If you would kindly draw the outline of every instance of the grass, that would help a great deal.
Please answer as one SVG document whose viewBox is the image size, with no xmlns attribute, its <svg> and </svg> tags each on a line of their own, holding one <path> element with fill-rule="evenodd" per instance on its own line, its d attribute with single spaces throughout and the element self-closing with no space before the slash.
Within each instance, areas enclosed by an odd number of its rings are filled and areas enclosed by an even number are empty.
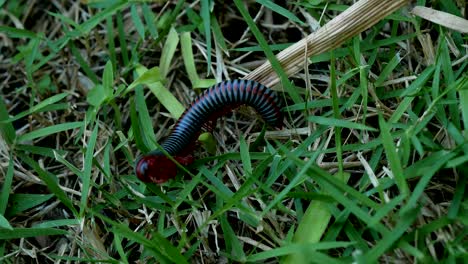
<svg viewBox="0 0 468 264">
<path fill-rule="evenodd" d="M 288 76 L 274 54 L 305 37 L 316 26 L 323 26 L 351 5 L 354 1 L 300 1 L 288 3 L 267 1 L 189 2 L 180 0 L 164 2 L 104 1 L 88 2 L 40 2 L 0 1 L 0 184 L 0 263 L 26 262 L 181 263 L 231 262 L 340 263 L 404 262 L 417 263 L 447 262 L 462 263 L 467 261 L 468 205 L 465 196 L 468 173 L 468 89 L 466 35 L 410 14 L 411 6 L 405 6 L 362 33 L 354 36 L 338 48 L 313 56 L 301 72 Z M 272 88 L 279 92 L 285 103 L 284 127 L 280 130 L 265 128 L 251 109 L 242 108 L 219 120 L 215 130 L 194 153 L 197 160 L 172 180 L 160 186 L 140 182 L 133 173 L 134 160 L 140 154 L 156 148 L 197 93 L 219 81 L 243 77 L 261 65 L 267 58 L 282 82 Z M 463 17 L 464 7 L 453 0 L 435 2 L 417 1 L 419 5 Z"/>
</svg>

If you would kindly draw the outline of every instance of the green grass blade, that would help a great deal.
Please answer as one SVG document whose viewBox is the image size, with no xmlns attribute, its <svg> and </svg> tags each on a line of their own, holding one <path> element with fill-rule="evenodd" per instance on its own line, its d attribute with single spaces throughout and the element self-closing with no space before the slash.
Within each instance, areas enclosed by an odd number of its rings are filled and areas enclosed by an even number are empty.
<svg viewBox="0 0 468 264">
<path fill-rule="evenodd" d="M 10 153 L 7 171 L 3 182 L 2 185 L 0 196 L 0 213 L 1 215 L 5 214 L 7 208 L 13 180 L 14 172 L 14 162 L 13 158 L 12 153 Z"/>
<path fill-rule="evenodd" d="M 82 126 L 84 122 L 69 122 L 71 123 L 66 123 L 60 124 L 38 129 L 34 131 L 24 134 L 18 137 L 18 142 L 22 142 L 32 140 L 37 138 L 44 137 L 60 132 L 78 128 Z"/>
<path fill-rule="evenodd" d="M 317 252 L 320 250 L 325 250 L 337 248 L 344 248 L 349 246 L 353 244 L 353 242 L 340 242 L 307 243 L 301 245 L 297 244 L 283 246 L 270 250 L 248 256 L 247 259 L 248 262 L 257 262 L 271 258 L 289 255 L 295 253 L 301 253 L 308 256 L 308 260 L 314 260 L 314 262 L 323 263 L 344 263 L 329 256 L 324 253 Z"/>
<path fill-rule="evenodd" d="M 223 51 L 227 52 L 228 48 L 226 42 L 219 24 L 215 16 L 212 13 L 211 18 L 211 25 L 213 32 L 215 42 Z"/>
<path fill-rule="evenodd" d="M 240 262 L 245 262 L 246 258 L 245 252 L 243 250 L 242 245 L 238 238 L 237 238 L 236 234 L 228 221 L 226 216 L 225 214 L 221 216 L 220 217 L 220 224 L 223 231 L 224 236 L 224 240 L 226 244 L 226 252 L 230 252 L 230 258 Z"/>
<path fill-rule="evenodd" d="M 379 131 L 376 129 L 359 123 L 355 123 L 351 121 L 340 119 L 323 117 L 321 116 L 309 116 L 307 119 L 311 122 L 331 127 L 336 127 L 352 129 L 360 130 L 375 131 Z"/>
<path fill-rule="evenodd" d="M 98 129 L 99 125 L 95 122 L 94 128 L 86 145 L 86 152 L 84 158 L 84 162 L 83 171 L 81 179 L 82 183 L 81 191 L 80 208 L 80 217 L 84 217 L 84 214 L 87 207 L 88 201 L 88 197 L 90 194 L 91 177 L 93 165 L 94 150 L 98 134 Z"/>
<path fill-rule="evenodd" d="M 145 39 L 145 28 L 143 23 L 138 13 L 137 6 L 136 4 L 132 4 L 131 7 L 131 15 L 132 21 L 134 25 L 136 30 L 140 36 L 141 39 Z"/>
<path fill-rule="evenodd" d="M 114 228 L 114 232 L 121 236 L 129 239 L 146 247 L 151 249 L 165 257 L 174 263 L 188 263 L 186 259 L 181 255 L 180 251 L 171 244 L 167 239 L 163 237 L 158 233 L 154 232 L 151 240 L 147 238 L 141 234 L 132 230 L 126 225 L 116 222 L 96 212 L 92 213 L 109 224 Z"/>
<path fill-rule="evenodd" d="M 53 104 L 63 99 L 70 94 L 66 93 L 61 93 L 50 97 L 27 110 L 20 113 L 11 118 L 4 120 L 0 120 L 0 124 L 3 123 L 9 123 L 15 121 L 33 113 L 34 113 L 38 112 L 47 107 L 49 107 Z"/>
<path fill-rule="evenodd" d="M 175 29 L 171 28 L 168 35 L 162 51 L 159 67 L 162 80 L 166 78 L 174 56 L 176 50 L 179 42 L 179 37 Z"/>
<path fill-rule="evenodd" d="M 7 144 L 11 145 L 14 141 L 16 137 L 16 133 L 14 128 L 12 124 L 10 122 L 6 122 L 9 118 L 8 110 L 7 109 L 3 98 L 0 98 L 0 134 L 6 142 Z"/>
<path fill-rule="evenodd" d="M 207 76 L 211 71 L 211 54 L 212 50 L 211 31 L 211 26 L 210 11 L 209 7 L 210 3 L 209 0 L 201 0 L 201 11 L 200 9 L 201 14 L 200 15 L 202 19 L 203 23 L 204 32 L 206 40 L 206 46 L 207 66 Z"/>
<path fill-rule="evenodd" d="M 148 87 L 151 91 L 161 103 L 171 114 L 174 118 L 178 118 L 182 115 L 185 110 L 185 108 L 169 90 L 160 82 L 157 82 L 153 83 L 148 83 L 147 85 Z"/>
<path fill-rule="evenodd" d="M 461 214 L 460 210 L 463 208 L 463 204 L 466 200 L 466 192 L 468 179 L 467 174 L 468 176 L 468 163 L 464 163 L 466 164 L 460 166 L 460 169 L 459 167 L 461 177 L 460 178 L 460 182 L 458 182 L 454 195 L 452 202 L 450 206 L 447 214 L 449 219 L 454 219 L 458 218 L 458 214 Z"/>
<path fill-rule="evenodd" d="M 383 255 L 389 248 L 393 246 L 396 241 L 401 238 L 410 227 L 419 215 L 419 208 L 413 209 L 400 217 L 399 221 L 395 224 L 395 228 L 389 233 L 383 237 L 378 242 L 371 250 L 365 253 L 362 257 L 362 259 L 369 263 L 373 263 L 378 261 L 379 257 Z"/>
<path fill-rule="evenodd" d="M 35 33 L 28 30 L 15 28 L 6 26 L 0 25 L 0 32 L 4 32 L 6 34 L 10 37 L 15 38 L 37 38 L 39 37 Z"/>
<path fill-rule="evenodd" d="M 79 177 L 82 178 L 83 176 L 83 172 L 78 168 L 76 166 L 69 162 L 56 151 L 54 149 L 53 153 L 53 157 L 59 162 L 66 166 L 68 169 Z"/>
<path fill-rule="evenodd" d="M 377 87 L 381 86 L 384 82 L 386 80 L 391 78 L 391 74 L 399 64 L 402 59 L 399 53 L 397 53 L 389 62 L 384 68 L 379 76 L 375 82 L 374 85 Z"/>
<path fill-rule="evenodd" d="M 304 215 L 300 221 L 296 231 L 294 235 L 293 242 L 297 244 L 318 243 L 328 227 L 332 216 L 332 212 L 330 210 L 330 206 L 328 202 L 318 200 L 316 201 L 312 201 L 305 212 Z M 301 251 L 290 255 L 285 259 L 284 264 L 302 263 L 306 263 L 310 256 L 302 254 L 305 252 Z M 338 174 L 334 176 L 346 183 L 350 176 L 347 172 L 346 174 Z"/>
<path fill-rule="evenodd" d="M 413 81 L 410 86 L 407 87 L 400 96 L 403 98 L 406 96 L 411 95 L 416 95 L 424 86 L 428 80 L 432 77 L 434 77 L 435 66 L 429 66 L 429 67 L 425 69 L 422 73 L 420 73 L 416 80 Z M 395 117 L 395 114 L 391 115 Z"/>
<path fill-rule="evenodd" d="M 148 5 L 146 4 L 142 4 L 142 11 L 145 22 L 145 24 L 147 27 L 150 34 L 153 39 L 157 39 L 158 37 L 158 33 L 156 27 L 156 19 L 152 11 Z"/>
<path fill-rule="evenodd" d="M 107 67 L 107 64 L 113 65 L 112 71 L 116 71 L 117 59 L 114 37 L 114 27 L 113 22 L 111 17 L 107 17 L 106 21 L 107 35 L 107 39 L 109 52 L 110 62 L 109 60 L 106 64 Z"/>
<path fill-rule="evenodd" d="M 10 200 L 12 206 L 7 210 L 6 215 L 11 216 L 15 216 L 19 213 L 20 213 L 37 206 L 51 199 L 54 196 L 51 194 L 40 194 L 18 193 L 16 194 L 12 194 L 10 197 L 11 202 Z"/>
<path fill-rule="evenodd" d="M 252 165 L 250 156 L 249 149 L 245 140 L 241 135 L 240 140 L 240 152 L 242 163 L 244 168 L 244 172 L 249 176 L 252 175 Z"/>
<path fill-rule="evenodd" d="M 108 17 L 110 17 L 116 13 L 117 12 L 125 8 L 126 8 L 129 3 L 126 1 L 117 1 L 116 3 L 103 10 L 98 10 L 100 11 L 95 13 L 91 18 L 80 25 L 83 31 L 82 33 L 87 34 L 98 25 Z"/>
<path fill-rule="evenodd" d="M 118 12 L 116 16 L 117 24 L 118 35 L 120 47 L 120 49 L 124 66 L 127 66 L 129 63 L 129 58 L 127 49 L 128 49 L 126 38 L 126 34 L 123 23 L 123 17 L 122 12 Z"/>
<path fill-rule="evenodd" d="M 102 84 L 104 91 L 104 96 L 106 99 L 111 98 L 114 92 L 114 76 L 113 65 L 112 61 L 108 61 L 105 66 L 104 69 L 102 79 Z"/>
<path fill-rule="evenodd" d="M 125 95 L 139 85 L 146 84 L 146 85 L 157 82 L 162 81 L 162 76 L 158 67 L 154 67 L 150 69 L 148 69 L 141 65 L 136 66 L 136 71 L 138 78 L 129 85 L 126 89 L 124 93 L 124 95 Z"/>
<path fill-rule="evenodd" d="M 60 227 L 75 226 L 79 226 L 80 222 L 78 219 L 57 219 L 59 220 L 55 220 L 45 221 L 40 223 L 34 226 L 36 228 L 47 228 Z"/>
<path fill-rule="evenodd" d="M 301 25 L 304 25 L 304 22 L 303 22 L 296 16 L 291 12 L 281 6 L 280 6 L 276 4 L 272 1 L 266 0 L 256 0 L 256 2 L 281 15 L 288 19 L 297 23 Z"/>
<path fill-rule="evenodd" d="M 34 160 L 28 156 L 22 154 L 18 154 L 18 157 L 29 166 L 36 171 L 37 175 L 46 185 L 51 192 L 67 207 L 71 210 L 74 215 L 77 215 L 77 212 L 70 199 L 60 187 L 57 180 L 57 177 L 49 172 L 41 168 L 41 166 Z"/>
<path fill-rule="evenodd" d="M 136 109 L 138 113 L 138 123 L 142 130 L 144 142 L 147 147 L 152 150 L 157 148 L 157 145 L 153 141 L 156 140 L 156 136 L 154 132 L 152 118 L 150 117 L 148 107 L 147 107 L 143 93 L 143 89 L 140 87 L 135 90 Z"/>
<path fill-rule="evenodd" d="M 198 79 L 199 81 L 199 77 L 197 73 L 195 64 L 194 59 L 192 47 L 192 41 L 191 37 L 190 32 L 185 32 L 180 35 L 181 47 L 182 55 L 187 74 L 188 74 L 189 79 L 194 87 L 195 88 L 197 88 L 193 85 Z"/>
<path fill-rule="evenodd" d="M 79 64 L 81 68 L 86 74 L 86 75 L 94 84 L 98 84 L 99 83 L 99 79 L 98 77 L 85 60 L 80 53 L 80 51 L 78 50 L 73 42 L 70 42 L 70 46 L 69 44 L 72 53 L 76 59 Z"/>
<path fill-rule="evenodd" d="M 455 153 L 448 153 L 435 161 L 425 168 L 423 175 L 420 180 L 419 180 L 406 204 L 400 209 L 400 214 L 404 214 L 405 212 L 409 211 L 413 208 L 417 207 L 418 203 L 421 199 L 421 196 L 423 196 L 428 184 L 434 175 L 450 160 L 455 157 Z"/>
<path fill-rule="evenodd" d="M 409 189 L 398 154 L 395 146 L 393 143 L 393 138 L 390 133 L 390 128 L 381 115 L 379 115 L 379 121 L 381 132 L 381 137 L 387 158 L 389 162 L 389 165 L 396 183 L 402 195 L 407 196 L 409 195 Z"/>
<path fill-rule="evenodd" d="M 13 228 L 5 217 L 0 213 L 0 229 L 13 230 Z"/>
<path fill-rule="evenodd" d="M 0 232 L 0 240 L 6 240 L 22 238 L 30 237 L 49 236 L 59 235 L 63 235 L 67 234 L 67 232 L 63 230 L 51 228 L 15 228 L 12 230 L 2 230 L 2 232 Z"/>
<path fill-rule="evenodd" d="M 269 47 L 267 42 L 258 28 L 255 23 L 255 22 L 246 9 L 243 2 L 239 0 L 233 0 L 236 6 L 248 25 L 250 29 L 262 48 L 267 58 L 275 71 L 279 76 L 283 85 L 284 85 L 289 95 L 295 103 L 299 103 L 303 101 L 299 94 L 289 80 L 287 75 L 272 51 Z"/>
</svg>

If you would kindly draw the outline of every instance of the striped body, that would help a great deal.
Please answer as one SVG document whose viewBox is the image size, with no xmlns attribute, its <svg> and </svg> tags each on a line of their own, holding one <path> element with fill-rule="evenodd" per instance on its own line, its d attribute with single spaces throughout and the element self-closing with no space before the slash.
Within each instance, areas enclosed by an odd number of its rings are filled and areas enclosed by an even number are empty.
<svg viewBox="0 0 468 264">
<path fill-rule="evenodd" d="M 176 124 L 171 134 L 161 145 L 164 150 L 172 156 L 176 156 L 184 151 L 198 136 L 203 125 L 207 122 L 215 119 L 220 115 L 241 105 L 247 105 L 253 107 L 262 117 L 266 123 L 272 126 L 278 126 L 282 120 L 280 111 L 281 103 L 275 92 L 261 84 L 257 82 L 249 80 L 232 80 L 219 83 L 206 90 L 194 100 L 189 108 L 185 111 Z M 147 158 L 148 160 L 155 156 L 165 156 L 161 151 L 157 150 L 151 152 L 137 160 L 136 171 L 139 178 L 145 181 L 162 182 L 159 180 L 154 180 L 155 175 L 149 179 L 146 176 L 151 169 L 143 162 Z M 150 167 L 156 167 L 156 163 L 155 165 Z"/>
</svg>

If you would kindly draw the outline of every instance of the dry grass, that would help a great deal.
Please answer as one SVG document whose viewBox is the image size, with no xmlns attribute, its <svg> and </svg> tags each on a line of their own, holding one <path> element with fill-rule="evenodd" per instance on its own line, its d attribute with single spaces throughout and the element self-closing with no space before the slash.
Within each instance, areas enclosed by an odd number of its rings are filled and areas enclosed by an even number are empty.
<svg viewBox="0 0 468 264">
<path fill-rule="evenodd" d="M 450 0 L 416 9 L 414 13 L 438 10 L 447 19 L 427 21 L 413 15 L 413 5 L 402 5 L 407 1 L 387 1 L 380 6 L 374 1 L 362 1 L 347 11 L 348 19 L 343 19 L 343 11 L 355 1 L 278 2 L 284 9 L 268 6 L 270 1 L 246 2 L 215 2 L 212 9 L 207 0 L 195 2 L 176 1 L 115 3 L 111 1 L 92 3 L 65 1 L 0 2 L 0 184 L 0 263 L 99 262 L 122 263 L 315 262 L 462 262 L 466 260 L 467 208 L 465 193 L 468 171 L 468 154 L 466 128 L 468 124 L 467 37 L 455 30 L 463 27 L 466 5 Z M 220 120 L 214 134 L 217 143 L 215 156 L 200 147 L 195 152 L 198 161 L 175 179 L 161 186 L 141 183 L 133 174 L 133 162 L 136 156 L 153 148 L 169 133 L 174 122 L 196 93 L 217 81 L 242 77 L 257 79 L 279 91 L 286 104 L 284 128 L 262 132 L 262 123 L 249 108 L 244 108 Z M 344 34 L 323 34 L 338 27 Z M 458 16 L 452 24 L 446 12 Z M 257 139 L 260 147 L 249 150 Z M 272 57 L 281 50 L 278 63 Z"/>
</svg>

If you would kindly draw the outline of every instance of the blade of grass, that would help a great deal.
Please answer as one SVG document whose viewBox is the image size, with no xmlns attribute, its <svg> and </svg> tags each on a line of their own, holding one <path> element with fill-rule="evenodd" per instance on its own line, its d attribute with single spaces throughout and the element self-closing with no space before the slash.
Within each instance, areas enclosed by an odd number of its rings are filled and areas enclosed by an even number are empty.
<svg viewBox="0 0 468 264">
<path fill-rule="evenodd" d="M 328 227 L 332 216 L 332 213 L 329 208 L 331 206 L 329 202 L 317 201 L 312 201 L 305 212 L 303 217 L 300 221 L 294 235 L 293 242 L 297 244 L 318 243 Z M 284 264 L 305 263 L 309 259 L 309 255 L 303 255 L 303 250 L 290 255 L 284 260 Z M 346 183 L 350 177 L 349 173 L 339 173 L 334 176 Z M 322 190 L 322 193 L 327 193 L 326 190 Z"/>
<path fill-rule="evenodd" d="M 119 11 L 125 9 L 129 3 L 130 2 L 122 1 L 123 2 L 117 1 L 116 3 L 102 10 L 100 10 L 91 16 L 91 18 L 87 20 L 83 23 L 80 25 L 82 32 L 80 33 L 85 34 L 87 34 L 98 25 L 108 17 L 110 17 L 115 14 L 114 13 Z"/>
<path fill-rule="evenodd" d="M 57 181 L 57 177 L 49 172 L 41 168 L 41 166 L 34 160 L 28 156 L 18 152 L 17 156 L 25 163 L 37 172 L 37 176 L 45 183 L 48 188 L 64 205 L 70 209 L 75 216 L 78 216 L 77 212 L 70 199 L 61 188 Z"/>
<path fill-rule="evenodd" d="M 10 202 L 12 206 L 7 210 L 5 215 L 10 216 L 8 217 L 14 216 L 20 213 L 37 206 L 49 200 L 53 197 L 53 194 L 36 194 L 22 193 L 18 193 L 16 194 L 12 194 L 10 197 Z"/>
<path fill-rule="evenodd" d="M 75 58 L 80 66 L 81 70 L 83 70 L 88 78 L 95 84 L 97 84 L 99 83 L 99 79 L 98 77 L 88 64 L 81 55 L 79 50 L 78 50 L 73 42 L 69 42 L 69 46 L 72 53 Z"/>
<path fill-rule="evenodd" d="M 258 28 L 250 15 L 245 7 L 243 2 L 239 0 L 234 0 L 235 4 L 242 16 L 245 20 L 253 34 L 262 48 L 266 56 L 272 67 L 275 71 L 280 77 L 282 83 L 285 87 L 289 95 L 294 102 L 295 103 L 299 103 L 303 101 L 296 89 L 288 79 L 288 76 L 282 67 L 279 61 L 269 47 L 267 42 Z"/>
<path fill-rule="evenodd" d="M 54 95 L 35 105 L 29 109 L 18 114 L 13 117 L 6 119 L 0 119 L 0 125 L 3 123 L 9 123 L 15 121 L 33 113 L 39 112 L 40 111 L 46 107 L 51 105 L 65 98 L 68 94 L 69 93 L 59 93 L 61 94 Z"/>
<path fill-rule="evenodd" d="M 66 123 L 60 124 L 38 129 L 28 133 L 22 135 L 18 137 L 17 141 L 22 142 L 32 140 L 40 137 L 44 137 L 57 133 L 64 131 L 78 128 L 82 126 L 84 122 L 68 122 L 70 123 Z"/>
<path fill-rule="evenodd" d="M 152 11 L 149 6 L 145 3 L 144 2 L 141 6 L 144 20 L 150 34 L 153 39 L 157 39 L 158 35 L 158 33 L 156 27 L 156 22 L 155 24 L 156 19 Z"/>
<path fill-rule="evenodd" d="M 174 22 L 177 18 L 178 14 L 179 16 L 183 7 L 184 9 L 184 6 L 185 0 L 178 0 L 176 5 L 170 15 L 162 26 L 162 28 L 158 37 L 155 42 L 157 44 L 163 39 L 165 38 L 168 33 Z"/>
<path fill-rule="evenodd" d="M 388 250 L 393 246 L 396 241 L 402 237 L 404 233 L 408 230 L 419 215 L 419 208 L 415 208 L 417 209 L 413 209 L 400 217 L 392 231 L 386 235 L 382 237 L 372 249 L 362 255 L 362 259 L 368 263 L 372 263 L 377 262 L 380 257 Z"/>
<path fill-rule="evenodd" d="M 143 133 L 143 131 L 137 112 L 135 105 L 135 103 L 136 99 L 130 101 L 130 114 L 131 126 L 132 130 L 131 131 L 133 134 L 133 138 L 135 141 L 136 147 L 144 153 L 149 152 L 151 149 L 146 145 L 145 140 L 144 141 L 145 137 L 142 133 Z"/>
<path fill-rule="evenodd" d="M 9 119 L 9 115 L 3 98 L 0 98 L 0 136 L 2 136 L 6 143 L 10 145 L 14 142 L 16 137 L 16 133 L 12 123 L 8 122 L 4 122 L 4 121 Z"/>
<path fill-rule="evenodd" d="M 456 82 L 452 65 L 452 62 L 450 54 L 451 53 L 448 46 L 447 40 L 442 33 L 439 38 L 440 42 L 439 50 L 439 54 L 438 61 L 440 59 L 442 72 L 444 76 L 443 80 L 445 81 L 445 86 L 449 87 Z M 448 106 L 449 110 L 450 121 L 454 124 L 456 128 L 461 129 L 461 123 L 459 111 L 457 104 L 452 104 Z M 450 89 L 447 94 L 447 99 L 452 100 L 457 100 L 457 93 L 455 89 Z"/>
<path fill-rule="evenodd" d="M 174 118 L 178 118 L 182 115 L 185 110 L 185 108 L 177 99 L 159 80 L 155 82 L 150 82 L 146 84 L 151 91 L 161 103 L 171 114 Z M 144 70 L 144 68 L 137 68 L 136 73 L 141 74 Z"/>
<path fill-rule="evenodd" d="M 381 137 L 385 151 L 386 156 L 389 162 L 389 165 L 396 183 L 399 189 L 401 194 L 407 197 L 410 193 L 399 157 L 395 146 L 393 143 L 393 139 L 390 133 L 390 128 L 379 113 L 379 123 L 381 130 Z"/>
<path fill-rule="evenodd" d="M 256 0 L 256 2 L 266 7 L 272 11 L 279 14 L 279 15 L 283 16 L 288 19 L 297 23 L 300 25 L 304 25 L 305 23 L 301 21 L 298 17 L 293 14 L 293 13 L 279 5 L 274 3 L 273 1 L 267 0 Z"/>
<path fill-rule="evenodd" d="M 372 127 L 367 126 L 360 123 L 357 123 L 347 120 L 340 119 L 335 117 L 336 118 L 329 118 L 321 116 L 310 116 L 306 119 L 311 122 L 331 127 L 344 128 L 360 130 L 373 131 L 378 131 L 378 130 Z"/>
<path fill-rule="evenodd" d="M 179 42 L 179 37 L 175 29 L 171 28 L 168 35 L 162 51 L 159 67 L 162 80 L 166 78 L 173 58 Z"/>
<path fill-rule="evenodd" d="M 59 162 L 66 166 L 71 172 L 75 174 L 79 177 L 82 178 L 83 176 L 83 172 L 78 168 L 76 166 L 69 162 L 56 151 L 54 149 L 53 154 L 54 155 L 53 157 Z"/>
<path fill-rule="evenodd" d="M 225 244 L 226 242 L 226 252 L 230 253 L 229 254 L 229 257 L 236 261 L 241 262 L 245 262 L 246 260 L 246 256 L 244 251 L 243 250 L 242 245 L 233 229 L 227 219 L 226 214 L 224 214 L 220 216 L 220 224 L 223 231 L 224 239 Z"/>
<path fill-rule="evenodd" d="M 1 191 L 0 196 L 0 215 L 4 215 L 6 211 L 7 208 L 12 185 L 14 173 L 14 166 L 13 153 L 10 153 L 9 159 L 8 162 L 8 166 L 4 181 L 3 182 Z"/>
<path fill-rule="evenodd" d="M 240 153 L 244 171 L 248 177 L 249 176 L 252 175 L 252 165 L 249 150 L 246 142 L 243 136 L 241 136 L 240 139 Z"/>
<path fill-rule="evenodd" d="M 29 52 L 25 58 L 25 69 L 27 78 L 30 83 L 35 84 L 33 80 L 33 74 L 34 70 L 33 67 L 34 61 L 38 58 L 39 50 L 40 39 L 35 38 L 30 40 L 30 42 L 28 46 L 29 48 Z"/>
<path fill-rule="evenodd" d="M 2 230 L 2 232 L 0 232 L 0 240 L 8 240 L 22 238 L 31 237 L 46 236 L 63 235 L 67 234 L 67 231 L 58 229 L 50 228 L 15 228 L 12 230 Z"/>
<path fill-rule="evenodd" d="M 152 83 L 161 81 L 162 79 L 159 67 L 154 67 L 150 69 L 148 69 L 145 67 L 141 65 L 137 65 L 136 68 L 137 79 L 132 82 L 125 90 L 123 94 L 124 95 L 125 95 L 139 85 L 144 84 L 150 84 Z"/>
<path fill-rule="evenodd" d="M 315 260 L 312 262 L 323 263 L 344 263 L 323 253 L 317 252 L 320 250 L 325 250 L 339 248 L 345 248 L 350 246 L 354 244 L 354 242 L 322 242 L 320 243 L 311 243 L 287 245 L 285 246 L 251 255 L 247 257 L 247 262 L 258 262 L 271 258 L 289 255 L 297 252 L 308 256 L 308 260 Z"/>
<path fill-rule="evenodd" d="M 153 142 L 156 138 L 152 124 L 153 124 L 152 120 L 149 114 L 148 108 L 146 104 L 145 99 L 143 92 L 143 87 L 139 87 L 135 89 L 135 95 L 136 109 L 138 113 L 138 123 L 142 130 L 142 133 L 145 144 L 149 149 L 156 149 L 157 147 Z"/>
<path fill-rule="evenodd" d="M 114 35 L 114 26 L 112 18 L 110 16 L 106 18 L 106 26 L 107 38 L 110 61 L 107 62 L 106 65 L 110 63 L 112 67 L 113 65 L 112 71 L 114 72 L 116 71 L 117 61 L 117 57 L 115 48 Z"/>
<path fill-rule="evenodd" d="M 15 229 L 10 225 L 10 224 L 8 220 L 0 213 L 0 229 L 4 229 L 12 231 L 13 230 Z"/>
<path fill-rule="evenodd" d="M 212 48 L 211 33 L 210 8 L 209 4 L 210 4 L 209 0 L 201 0 L 201 6 L 200 15 L 202 19 L 203 23 L 204 33 L 206 40 L 206 45 L 207 67 L 207 77 L 211 71 L 211 56 Z"/>
<path fill-rule="evenodd" d="M 78 226 L 80 223 L 81 222 L 77 219 L 57 219 L 59 220 L 55 220 L 45 221 L 40 223 L 34 226 L 36 228 L 48 228 L 68 226 Z"/>
<path fill-rule="evenodd" d="M 215 42 L 224 52 L 228 53 L 228 48 L 220 26 L 215 16 L 212 13 L 211 18 L 211 25 L 213 32 Z"/>
<path fill-rule="evenodd" d="M 174 263 L 188 263 L 186 259 L 181 255 L 180 251 L 169 242 L 166 238 L 162 237 L 159 233 L 155 232 L 152 233 L 152 238 L 151 240 L 147 238 L 141 234 L 132 230 L 127 226 L 123 224 L 116 222 L 105 216 L 96 212 L 92 212 L 93 214 L 112 226 L 114 228 L 114 232 L 123 237 L 125 237 L 150 249 L 163 256 L 169 260 Z"/>
<path fill-rule="evenodd" d="M 335 58 L 333 52 L 331 52 L 330 78 L 330 87 L 332 99 L 333 111 L 333 116 L 337 121 L 341 119 L 339 107 L 339 102 L 336 80 Z M 340 127 L 335 127 L 335 142 L 337 151 L 336 154 L 338 165 L 339 175 L 343 174 L 343 157 L 341 133 L 342 131 Z M 356 123 L 356 125 L 362 125 L 357 123 Z"/>
<path fill-rule="evenodd" d="M 417 206 L 421 199 L 421 196 L 423 196 L 427 186 L 432 178 L 440 169 L 444 165 L 450 160 L 456 156 L 456 154 L 452 152 L 445 155 L 441 157 L 434 162 L 429 166 L 425 168 L 423 175 L 414 188 L 412 192 L 410 197 L 405 205 L 400 209 L 399 214 L 403 214 L 409 211 Z"/>
<path fill-rule="evenodd" d="M 193 87 L 195 88 L 194 83 L 199 80 L 199 77 L 196 70 L 193 53 L 192 46 L 192 41 L 191 37 L 190 32 L 185 32 L 180 35 L 181 45 L 182 55 L 187 74 L 188 74 L 189 79 L 191 82 Z"/>
<path fill-rule="evenodd" d="M 400 96 L 404 98 L 409 95 L 416 95 L 424 86 L 431 77 L 434 77 L 434 72 L 436 68 L 436 67 L 432 65 L 428 67 L 427 67 L 424 71 L 420 73 L 418 77 L 408 86 Z M 396 115 L 394 114 L 393 113 L 392 117 Z"/>
<path fill-rule="evenodd" d="M 118 33 L 120 48 L 123 64 L 124 66 L 128 66 L 129 62 L 129 58 L 127 50 L 128 49 L 127 45 L 126 36 L 127 35 L 124 28 L 123 21 L 123 17 L 122 12 L 117 12 L 116 16 Z"/>
<path fill-rule="evenodd" d="M 449 219 L 454 220 L 458 218 L 458 214 L 460 213 L 460 209 L 463 208 L 463 204 L 466 198 L 466 192 L 468 177 L 467 178 L 468 173 L 467 166 L 468 168 L 468 163 L 463 164 L 465 165 L 460 165 L 458 169 L 460 172 L 460 179 L 458 183 L 457 184 L 455 192 L 451 203 L 447 215 Z"/>
<path fill-rule="evenodd" d="M 389 62 L 384 68 L 379 76 L 375 82 L 374 84 L 376 88 L 377 87 L 381 86 L 384 82 L 386 80 L 390 78 L 391 76 L 392 71 L 399 65 L 402 58 L 401 58 L 399 53 L 397 53 Z"/>
<path fill-rule="evenodd" d="M 29 145 L 17 144 L 19 145 L 15 145 L 15 149 L 18 150 L 31 153 L 31 154 L 35 154 L 40 155 L 46 157 L 55 158 L 55 152 L 60 155 L 63 156 L 67 154 L 67 152 L 63 150 L 58 150 L 50 148 Z"/>
<path fill-rule="evenodd" d="M 4 32 L 7 35 L 12 38 L 38 38 L 38 35 L 35 33 L 31 31 L 23 29 L 20 29 L 12 27 L 0 25 L 0 32 Z"/>
<path fill-rule="evenodd" d="M 114 234 L 114 238 L 113 243 L 117 252 L 118 253 L 120 257 L 120 261 L 123 261 L 123 263 L 129 263 L 125 251 L 122 246 L 122 241 L 119 235 L 115 233 Z"/>
<path fill-rule="evenodd" d="M 94 124 L 94 128 L 90 136 L 86 146 L 86 150 L 84 158 L 84 162 L 82 171 L 83 171 L 81 179 L 82 183 L 81 191 L 80 208 L 80 213 L 79 215 L 81 219 L 85 216 L 85 212 L 88 206 L 88 198 L 90 194 L 91 177 L 93 165 L 94 150 L 96 143 L 99 129 L 98 131 L 99 126 L 97 122 Z"/>
<path fill-rule="evenodd" d="M 107 101 L 111 98 L 114 93 L 114 74 L 113 65 L 112 61 L 107 61 L 107 62 L 104 68 L 102 79 L 102 85 L 104 92 L 104 97 Z"/>
</svg>

